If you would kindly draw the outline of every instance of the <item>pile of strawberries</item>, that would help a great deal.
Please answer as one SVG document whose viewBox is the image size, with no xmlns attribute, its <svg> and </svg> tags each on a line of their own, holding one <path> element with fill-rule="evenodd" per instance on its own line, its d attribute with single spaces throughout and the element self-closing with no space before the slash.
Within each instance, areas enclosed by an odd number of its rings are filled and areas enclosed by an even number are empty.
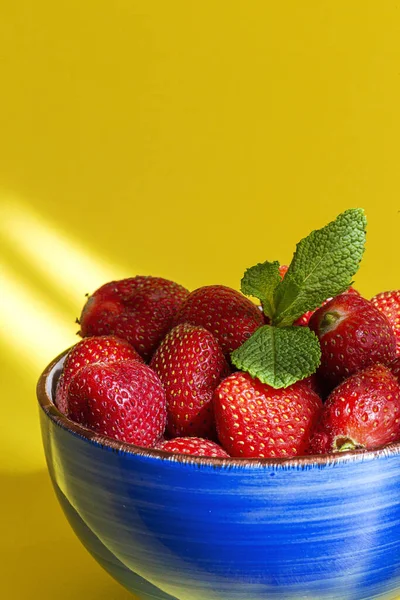
<svg viewBox="0 0 400 600">
<path fill-rule="evenodd" d="M 249 370 L 238 370 L 233 361 L 234 352 L 263 327 L 269 327 L 270 320 L 260 306 L 236 290 L 220 285 L 202 287 L 191 292 L 176 283 L 157 277 L 139 276 L 105 284 L 88 298 L 79 320 L 82 340 L 69 351 L 57 387 L 55 401 L 58 409 L 74 421 L 100 434 L 143 447 L 160 449 L 169 452 L 215 457 L 286 458 L 309 454 L 323 454 L 359 449 L 375 449 L 400 439 L 400 291 L 384 292 L 368 301 L 351 287 L 296 319 L 292 328 L 309 328 L 319 341 L 321 358 L 316 372 L 285 386 L 272 386 L 251 374 L 251 353 Z M 280 266 L 278 274 L 282 281 L 286 277 L 287 267 Z"/>
<path fill-rule="evenodd" d="M 56 404 L 69 418 L 101 434 L 141 446 L 202 456 L 235 457 L 292 457 L 297 455 L 325 453 L 358 448 L 375 448 L 400 439 L 400 386 L 397 379 L 400 375 L 400 348 L 400 291 L 381 293 L 369 301 L 354 292 L 339 295 L 301 321 L 317 334 L 321 343 L 322 357 L 317 373 L 286 388 L 275 389 L 244 372 L 234 370 L 229 357 L 265 320 L 260 309 L 238 291 L 219 285 L 202 287 L 190 293 L 178 284 L 160 278 L 139 276 L 103 285 L 88 299 L 80 319 L 82 340 L 69 351 L 57 387 Z"/>
</svg>

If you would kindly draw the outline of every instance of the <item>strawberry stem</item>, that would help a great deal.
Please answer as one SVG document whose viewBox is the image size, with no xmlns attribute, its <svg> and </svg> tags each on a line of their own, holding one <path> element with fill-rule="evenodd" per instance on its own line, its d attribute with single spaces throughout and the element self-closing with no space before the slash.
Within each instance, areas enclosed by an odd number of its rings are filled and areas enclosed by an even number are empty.
<svg viewBox="0 0 400 600">
<path fill-rule="evenodd" d="M 345 317 L 337 312 L 327 312 L 323 317 L 321 321 L 320 326 L 321 335 L 335 328 L 335 326 Z"/>
<path fill-rule="evenodd" d="M 324 326 L 328 326 L 333 324 L 338 320 L 339 316 L 337 313 L 326 313 L 326 314 L 323 319 L 321 325 Z"/>
<path fill-rule="evenodd" d="M 342 452 L 358 449 L 363 448 L 363 446 L 359 444 L 350 438 L 348 437 L 337 437 L 334 443 L 335 451 Z"/>
</svg>

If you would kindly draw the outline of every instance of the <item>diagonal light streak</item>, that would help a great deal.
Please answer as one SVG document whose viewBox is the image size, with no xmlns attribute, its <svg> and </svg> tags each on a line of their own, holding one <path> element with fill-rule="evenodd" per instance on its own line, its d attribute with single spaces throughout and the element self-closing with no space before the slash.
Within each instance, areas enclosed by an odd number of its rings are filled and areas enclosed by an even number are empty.
<svg viewBox="0 0 400 600">
<path fill-rule="evenodd" d="M 123 278 L 129 275 L 123 273 L 121 269 L 112 265 L 103 259 L 99 260 L 92 257 L 86 248 L 57 229 L 54 224 L 40 217 L 27 205 L 10 198 L 0 205 L 0 236 L 5 240 L 38 272 L 54 287 L 75 304 L 81 306 L 83 297 L 86 292 L 91 293 L 101 285 L 111 280 Z"/>
<path fill-rule="evenodd" d="M 2 343 L 12 346 L 13 350 L 20 356 L 23 362 L 36 370 L 43 368 L 50 360 L 64 349 L 78 341 L 72 318 L 70 325 L 68 317 L 54 308 L 47 298 L 26 286 L 25 282 L 17 277 L 14 271 L 2 263 L 1 268 L 0 320 Z"/>
</svg>

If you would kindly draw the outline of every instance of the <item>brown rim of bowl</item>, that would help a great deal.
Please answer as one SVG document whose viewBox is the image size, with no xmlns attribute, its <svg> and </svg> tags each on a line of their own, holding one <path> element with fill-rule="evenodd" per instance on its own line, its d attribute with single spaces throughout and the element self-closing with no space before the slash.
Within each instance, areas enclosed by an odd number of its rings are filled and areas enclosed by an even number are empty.
<svg viewBox="0 0 400 600">
<path fill-rule="evenodd" d="M 37 397 L 41 408 L 54 423 L 62 428 L 71 432 L 78 436 L 96 444 L 118 452 L 126 453 L 130 455 L 153 458 L 174 462 L 189 463 L 193 464 L 232 467 L 251 467 L 256 468 L 261 466 L 270 467 L 295 468 L 332 465 L 344 462 L 363 462 L 377 458 L 400 454 L 400 442 L 394 442 L 373 450 L 353 450 L 334 454 L 310 455 L 288 458 L 235 458 L 203 457 L 186 454 L 171 453 L 151 448 L 145 448 L 126 442 L 122 442 L 110 437 L 99 434 L 71 420 L 58 410 L 47 392 L 46 386 L 48 377 L 54 368 L 71 349 L 67 349 L 51 361 L 40 376 L 37 385 Z"/>
</svg>

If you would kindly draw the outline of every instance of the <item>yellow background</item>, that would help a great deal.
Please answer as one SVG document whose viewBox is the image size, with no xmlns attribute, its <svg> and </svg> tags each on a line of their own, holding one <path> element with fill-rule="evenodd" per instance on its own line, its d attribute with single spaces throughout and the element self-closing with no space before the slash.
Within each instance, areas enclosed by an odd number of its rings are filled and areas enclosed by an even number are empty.
<svg viewBox="0 0 400 600">
<path fill-rule="evenodd" d="M 0 1 L 0 234 L 2 273 L 0 308 L 2 390 L 0 424 L 1 598 L 17 599 L 129 599 L 129 594 L 104 573 L 81 547 L 61 514 L 48 482 L 41 445 L 34 388 L 37 377 L 49 360 L 76 340 L 74 318 L 79 314 L 85 295 L 109 279 L 150 273 L 174 279 L 191 288 L 219 282 L 237 288 L 244 268 L 266 259 L 289 262 L 296 242 L 313 228 L 319 228 L 347 207 L 365 207 L 369 223 L 367 252 L 356 282 L 359 290 L 367 296 L 400 286 L 398 239 L 400 216 L 400 4 L 396 1 L 242 1 L 62 0 Z"/>
</svg>

